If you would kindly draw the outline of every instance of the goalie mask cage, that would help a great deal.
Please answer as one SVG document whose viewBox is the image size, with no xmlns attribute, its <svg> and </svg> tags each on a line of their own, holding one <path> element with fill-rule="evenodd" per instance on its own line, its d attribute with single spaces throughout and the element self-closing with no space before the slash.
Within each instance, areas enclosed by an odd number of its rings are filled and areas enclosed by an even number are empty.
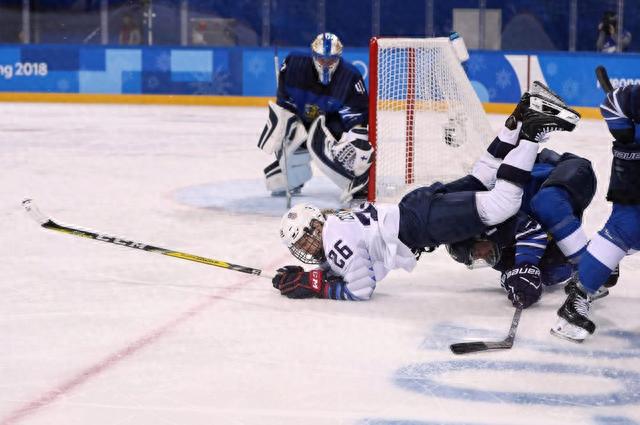
<svg viewBox="0 0 640 425">
<path fill-rule="evenodd" d="M 472 165 L 480 156 L 493 137 L 493 132 L 480 102 L 448 38 L 421 39 L 399 38 L 372 38 L 370 42 L 370 100 L 369 137 L 376 151 L 375 164 L 370 168 L 369 201 L 397 201 L 409 190 L 438 181 L 447 182 L 461 177 L 470 172 Z"/>
</svg>

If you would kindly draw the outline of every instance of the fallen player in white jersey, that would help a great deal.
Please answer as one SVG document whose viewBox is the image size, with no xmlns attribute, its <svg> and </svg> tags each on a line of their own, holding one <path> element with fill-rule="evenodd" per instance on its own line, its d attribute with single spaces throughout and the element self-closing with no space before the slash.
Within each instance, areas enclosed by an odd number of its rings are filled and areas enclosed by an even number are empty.
<svg viewBox="0 0 640 425">
<path fill-rule="evenodd" d="M 397 204 L 363 204 L 360 208 L 352 210 L 322 211 L 309 204 L 296 205 L 283 216 L 279 235 L 295 257 L 306 264 L 319 264 L 319 268 L 307 272 L 301 266 L 286 266 L 280 269 L 272 282 L 282 295 L 292 298 L 316 297 L 347 300 L 366 300 L 370 298 L 378 282 L 391 270 L 401 268 L 409 272 L 416 266 L 416 253 L 433 250 L 439 245 L 464 240 L 480 233 L 488 227 L 502 222 L 519 212 L 524 186 L 528 181 L 538 150 L 538 143 L 551 131 L 572 131 L 579 119 L 579 114 L 551 98 L 527 93 L 493 145 L 501 149 L 490 149 L 477 164 L 472 174 L 449 184 L 438 183 L 411 191 Z"/>
</svg>

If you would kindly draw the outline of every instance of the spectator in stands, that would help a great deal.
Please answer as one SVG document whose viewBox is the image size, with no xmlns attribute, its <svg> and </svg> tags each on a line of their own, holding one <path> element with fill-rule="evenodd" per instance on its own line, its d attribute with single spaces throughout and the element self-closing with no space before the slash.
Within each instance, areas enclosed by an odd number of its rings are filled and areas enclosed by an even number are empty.
<svg viewBox="0 0 640 425">
<path fill-rule="evenodd" d="M 131 15 L 126 14 L 123 17 L 121 26 L 119 34 L 119 44 L 128 45 L 137 45 L 141 43 L 141 32 L 139 27 L 137 23 L 132 19 Z"/>
<path fill-rule="evenodd" d="M 631 41 L 631 32 L 618 28 L 618 24 L 617 15 L 611 11 L 606 11 L 603 15 L 602 19 L 598 26 L 598 38 L 596 44 L 597 50 L 606 53 L 624 52 Z M 621 31 L 620 45 L 618 45 L 618 31 Z"/>
</svg>

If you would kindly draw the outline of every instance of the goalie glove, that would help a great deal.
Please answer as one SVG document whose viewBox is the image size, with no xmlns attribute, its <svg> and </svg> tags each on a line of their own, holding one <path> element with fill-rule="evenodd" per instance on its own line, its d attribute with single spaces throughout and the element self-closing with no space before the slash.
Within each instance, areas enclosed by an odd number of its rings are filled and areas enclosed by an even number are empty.
<svg viewBox="0 0 640 425">
<path fill-rule="evenodd" d="M 368 132 L 367 128 L 360 126 L 356 126 L 342 135 L 341 139 L 333 144 L 330 148 L 334 160 L 339 163 L 348 171 L 353 173 L 354 177 L 360 176 L 367 172 L 374 158 L 372 145 L 368 142 Z"/>
<path fill-rule="evenodd" d="M 537 266 L 530 264 L 522 264 L 504 272 L 501 277 L 501 285 L 507 293 L 508 299 L 512 301 L 513 305 L 517 307 L 527 308 L 539 300 L 542 293 L 542 286 L 540 278 L 540 271 Z"/>
</svg>

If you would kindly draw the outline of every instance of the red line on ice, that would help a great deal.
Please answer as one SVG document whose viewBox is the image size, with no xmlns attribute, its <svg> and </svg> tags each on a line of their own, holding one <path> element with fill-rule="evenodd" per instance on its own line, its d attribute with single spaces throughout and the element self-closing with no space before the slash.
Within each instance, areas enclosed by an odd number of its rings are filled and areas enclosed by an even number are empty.
<svg viewBox="0 0 640 425">
<path fill-rule="evenodd" d="M 226 288 L 218 294 L 208 296 L 206 300 L 197 304 L 170 321 L 146 335 L 134 341 L 122 349 L 110 355 L 91 366 L 81 371 L 73 377 L 13 411 L 6 417 L 0 421 L 0 425 L 12 425 L 33 414 L 42 408 L 52 403 L 61 396 L 66 394 L 110 368 L 129 358 L 138 351 L 154 343 L 167 333 L 177 326 L 200 313 L 213 304 L 243 287 L 256 277 L 243 280 Z"/>
</svg>

